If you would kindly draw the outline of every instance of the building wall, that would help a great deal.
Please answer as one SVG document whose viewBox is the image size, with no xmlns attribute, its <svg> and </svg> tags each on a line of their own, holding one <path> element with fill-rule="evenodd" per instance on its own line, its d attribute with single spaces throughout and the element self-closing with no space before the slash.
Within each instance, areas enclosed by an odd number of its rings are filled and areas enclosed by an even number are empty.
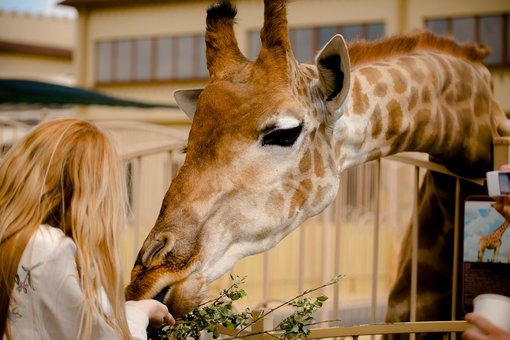
<svg viewBox="0 0 510 340">
<path fill-rule="evenodd" d="M 56 82 L 66 84 L 74 84 L 74 69 L 72 61 L 71 52 L 74 46 L 75 36 L 75 27 L 74 20 L 68 19 L 2 12 L 0 10 L 0 42 L 19 45 L 14 51 L 4 48 L 0 49 L 0 78 L 22 78 Z"/>
<path fill-rule="evenodd" d="M 43 56 L 36 56 L 28 54 L 18 53 L 0 53 L 0 78 L 17 78 L 55 82 L 63 84 L 73 84 L 74 80 L 73 75 L 73 69 L 71 59 L 67 59 Z"/>
<path fill-rule="evenodd" d="M 22 14 L 18 14 L 11 12 L 4 12 L 0 11 L 0 40 L 5 40 L 47 46 L 66 48 L 73 48 L 75 39 L 75 31 L 74 20 L 70 19 Z"/>
</svg>

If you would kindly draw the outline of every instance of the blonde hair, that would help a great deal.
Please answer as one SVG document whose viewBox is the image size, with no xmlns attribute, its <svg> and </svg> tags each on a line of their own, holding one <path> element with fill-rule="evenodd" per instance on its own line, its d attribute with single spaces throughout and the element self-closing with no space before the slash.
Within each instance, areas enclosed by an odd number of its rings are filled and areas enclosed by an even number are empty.
<svg viewBox="0 0 510 340">
<path fill-rule="evenodd" d="M 124 296 L 118 245 L 116 237 L 126 223 L 126 184 L 121 160 L 115 147 L 105 133 L 89 122 L 77 119 L 62 118 L 48 121 L 37 126 L 6 154 L 0 165 L 0 315 L 6 315 L 0 321 L 0 336 L 8 334 L 8 310 L 20 258 L 27 244 L 40 225 L 45 223 L 58 228 L 74 240 L 77 248 L 76 261 L 84 297 L 84 312 L 79 326 L 80 338 L 90 338 L 93 333 L 93 315 L 101 315 L 125 339 L 130 338 L 124 307 Z M 101 304 L 100 289 L 104 289 L 111 305 L 111 312 L 107 313 Z"/>
</svg>

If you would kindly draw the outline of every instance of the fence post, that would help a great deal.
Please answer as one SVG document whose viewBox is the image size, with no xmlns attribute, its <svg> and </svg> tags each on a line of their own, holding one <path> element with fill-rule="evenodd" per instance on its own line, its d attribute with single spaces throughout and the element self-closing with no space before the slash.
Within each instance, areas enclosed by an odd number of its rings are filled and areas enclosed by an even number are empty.
<svg viewBox="0 0 510 340">
<path fill-rule="evenodd" d="M 264 339 L 270 336 L 263 333 L 264 331 L 268 331 L 273 329 L 273 318 L 272 314 L 268 314 L 268 315 L 261 318 L 251 326 L 251 331 L 249 333 L 256 334 L 247 338 L 247 339 L 252 340 Z M 265 312 L 262 310 L 253 311 L 253 319 L 257 319 Z M 256 333 L 261 333 L 257 335 Z M 270 337 L 272 339 L 275 337 Z"/>
</svg>

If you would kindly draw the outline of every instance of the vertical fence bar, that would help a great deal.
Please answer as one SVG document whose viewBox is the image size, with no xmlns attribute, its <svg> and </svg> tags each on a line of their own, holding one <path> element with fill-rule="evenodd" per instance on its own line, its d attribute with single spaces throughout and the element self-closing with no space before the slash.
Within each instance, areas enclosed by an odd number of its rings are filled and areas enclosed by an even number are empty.
<svg viewBox="0 0 510 340">
<path fill-rule="evenodd" d="M 331 237 L 330 222 L 330 217 L 329 213 L 331 210 L 331 208 L 327 208 L 321 215 L 321 220 L 323 229 L 322 240 L 322 274 L 321 278 L 322 278 L 321 284 L 327 282 L 331 279 L 329 271 L 330 266 L 331 250 L 331 242 L 330 244 Z M 319 321 L 323 321 L 326 319 L 325 312 L 322 308 L 319 309 L 318 318 Z M 329 295 L 325 292 L 326 288 L 325 287 L 321 293 L 322 294 Z"/>
<path fill-rule="evenodd" d="M 264 302 L 269 300 L 269 252 L 267 251 L 263 253 L 263 271 L 262 275 L 263 279 L 262 292 L 262 301 L 265 301 Z"/>
<path fill-rule="evenodd" d="M 306 228 L 303 227 L 299 228 L 299 245 L 298 266 L 298 285 L 297 294 L 301 294 L 304 290 L 304 278 L 305 256 L 305 251 L 306 247 L 305 242 L 305 229 Z"/>
<path fill-rule="evenodd" d="M 140 201 L 139 197 L 141 197 L 141 169 L 142 157 L 137 157 L 132 160 L 132 199 L 133 227 L 134 225 L 133 234 L 133 247 L 134 257 L 136 258 L 139 248 L 140 231 L 141 217 L 141 212 Z"/>
<path fill-rule="evenodd" d="M 340 262 L 341 230 L 342 207 L 343 199 L 343 193 L 342 188 L 345 189 L 346 185 L 340 185 L 336 200 L 334 215 L 335 230 L 334 251 L 334 271 L 335 275 L 340 275 Z M 336 284 L 335 287 L 333 297 L 333 307 L 332 320 L 340 320 L 339 310 L 340 302 L 340 293 L 339 289 Z M 344 173 L 340 173 L 340 183 L 342 184 L 342 180 L 344 176 Z"/>
<path fill-rule="evenodd" d="M 451 319 L 452 321 L 456 319 L 457 290 L 457 276 L 459 268 L 458 267 L 457 257 L 459 253 L 459 244 L 460 212 L 460 181 L 459 177 L 456 178 L 455 199 L 455 204 L 454 227 L 453 264 L 452 277 L 452 304 Z M 451 339 L 456 340 L 456 333 L 451 333 Z"/>
<path fill-rule="evenodd" d="M 376 324 L 377 312 L 377 290 L 378 286 L 377 282 L 379 265 L 378 267 L 379 245 L 380 221 L 380 181 L 381 165 L 381 161 L 379 158 L 376 162 L 375 180 L 374 184 L 375 188 L 375 196 L 374 227 L 373 245 L 372 284 L 371 309 L 371 315 L 370 319 L 372 324 Z"/>
<path fill-rule="evenodd" d="M 412 254 L 411 279 L 411 283 L 410 316 L 410 321 L 412 322 L 416 321 L 417 292 L 417 283 L 418 261 L 418 212 L 419 206 L 418 202 L 419 194 L 419 174 L 420 168 L 417 166 L 415 166 L 414 187 L 414 205 L 412 222 Z M 410 339 L 415 340 L 415 334 L 410 334 Z"/>
</svg>

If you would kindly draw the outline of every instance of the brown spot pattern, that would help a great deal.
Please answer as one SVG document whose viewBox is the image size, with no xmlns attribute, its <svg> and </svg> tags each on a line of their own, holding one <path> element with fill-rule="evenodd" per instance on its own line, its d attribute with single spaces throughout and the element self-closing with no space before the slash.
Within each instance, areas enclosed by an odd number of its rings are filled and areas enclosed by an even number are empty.
<svg viewBox="0 0 510 340">
<path fill-rule="evenodd" d="M 371 86 L 374 86 L 383 76 L 381 72 L 381 71 L 374 67 L 365 67 L 359 70 L 362 75 L 365 76 L 366 79 Z"/>
<path fill-rule="evenodd" d="M 299 184 L 299 189 L 295 191 L 292 197 L 290 204 L 288 216 L 290 218 L 294 216 L 297 208 L 303 206 L 304 203 L 308 197 L 308 195 L 312 187 L 312 183 L 310 179 L 302 180 Z"/>
<path fill-rule="evenodd" d="M 311 168 L 311 155 L 310 150 L 306 150 L 306 151 L 301 160 L 300 159 L 299 168 L 300 172 L 303 173 L 308 172 Z"/>
<path fill-rule="evenodd" d="M 431 95 L 430 90 L 428 86 L 424 86 L 422 90 L 421 99 L 423 103 L 429 103 L 431 100 Z"/>
<path fill-rule="evenodd" d="M 404 92 L 407 88 L 408 87 L 407 80 L 403 73 L 398 69 L 394 68 L 388 70 L 392 78 L 394 86 L 395 91 L 400 94 Z"/>
<path fill-rule="evenodd" d="M 458 79 L 457 84 L 457 101 L 462 101 L 470 99 L 472 96 L 472 92 L 473 92 L 472 88 L 473 84 L 471 74 L 471 72 L 466 72 Z"/>
<path fill-rule="evenodd" d="M 417 144 L 418 143 L 425 142 L 424 137 L 425 131 L 430 121 L 431 117 L 431 110 L 427 108 L 423 108 L 418 110 L 417 111 L 413 118 L 414 122 L 414 135 L 413 137 Z"/>
<path fill-rule="evenodd" d="M 382 130 L 382 118 L 380 106 L 377 104 L 374 109 L 370 120 L 371 122 L 371 135 L 374 140 L 376 138 L 381 134 Z"/>
<path fill-rule="evenodd" d="M 369 98 L 366 93 L 363 92 L 360 84 L 359 79 L 355 78 L 352 90 L 353 106 L 353 112 L 360 115 L 365 113 L 368 108 L 369 104 Z"/>
<path fill-rule="evenodd" d="M 480 117 L 480 116 L 488 113 L 489 105 L 489 100 L 490 99 L 483 95 L 481 95 L 479 91 L 475 97 L 474 108 L 474 112 L 475 116 Z"/>
<path fill-rule="evenodd" d="M 452 81 L 452 72 L 449 65 L 448 64 L 443 57 L 438 56 L 437 59 L 438 63 L 439 63 L 442 70 L 441 71 L 444 77 L 443 84 L 443 91 L 449 87 L 451 85 Z"/>
<path fill-rule="evenodd" d="M 385 97 L 387 93 L 387 87 L 386 83 L 380 82 L 376 84 L 374 88 L 374 94 L 378 97 Z"/>
<path fill-rule="evenodd" d="M 414 87 L 412 87 L 411 90 L 410 97 L 408 105 L 408 111 L 412 111 L 416 105 L 418 101 L 418 90 Z"/>
<path fill-rule="evenodd" d="M 325 173 L 322 155 L 321 154 L 317 148 L 315 148 L 314 153 L 314 161 L 315 175 L 320 178 L 324 177 Z"/>
<path fill-rule="evenodd" d="M 399 133 L 403 120 L 403 114 L 401 106 L 399 102 L 393 99 L 387 104 L 388 116 L 389 120 L 388 121 L 388 127 L 386 133 L 386 139 L 388 140 L 395 136 Z"/>
</svg>

